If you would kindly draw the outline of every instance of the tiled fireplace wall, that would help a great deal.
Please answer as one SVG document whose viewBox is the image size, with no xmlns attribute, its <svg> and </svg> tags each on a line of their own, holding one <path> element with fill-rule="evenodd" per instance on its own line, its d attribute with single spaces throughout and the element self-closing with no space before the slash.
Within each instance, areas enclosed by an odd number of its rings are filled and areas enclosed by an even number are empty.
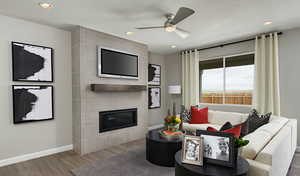
<svg viewBox="0 0 300 176">
<path fill-rule="evenodd" d="M 114 36 L 81 27 L 76 27 L 72 33 L 73 75 L 73 143 L 76 152 L 83 154 L 89 153 L 123 143 L 138 139 L 144 137 L 148 126 L 148 114 L 147 101 L 148 103 L 147 91 L 131 92 L 114 92 L 96 93 L 91 91 L 89 85 L 92 84 L 132 84 L 147 85 L 148 50 L 146 45 L 119 38 Z M 101 78 L 97 77 L 97 46 L 115 49 L 136 54 L 139 56 L 139 80 L 133 80 L 106 78 Z M 99 133 L 99 112 L 104 111 L 122 109 L 128 109 L 131 108 L 138 108 L 138 125 L 133 127 L 126 128 L 107 132 Z"/>
</svg>

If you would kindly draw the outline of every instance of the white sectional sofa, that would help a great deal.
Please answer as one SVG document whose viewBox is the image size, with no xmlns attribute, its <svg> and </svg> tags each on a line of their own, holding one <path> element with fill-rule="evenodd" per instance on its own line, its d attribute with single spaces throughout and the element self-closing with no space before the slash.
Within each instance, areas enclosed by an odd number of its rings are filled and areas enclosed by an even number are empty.
<svg viewBox="0 0 300 176">
<path fill-rule="evenodd" d="M 285 176 L 287 173 L 297 146 L 297 120 L 282 117 L 272 116 L 269 123 L 262 126 L 253 132 L 245 136 L 244 139 L 248 139 L 250 142 L 247 146 L 243 148 L 242 157 L 246 158 L 250 165 L 249 176 Z M 198 129 L 206 130 L 208 126 L 218 129 L 224 124 L 228 121 L 234 125 L 239 124 L 243 122 L 248 118 L 248 114 L 234 113 L 229 112 L 213 111 L 209 111 L 208 116 L 209 124 L 195 124 L 183 123 L 183 128 L 190 131 L 194 132 Z"/>
</svg>

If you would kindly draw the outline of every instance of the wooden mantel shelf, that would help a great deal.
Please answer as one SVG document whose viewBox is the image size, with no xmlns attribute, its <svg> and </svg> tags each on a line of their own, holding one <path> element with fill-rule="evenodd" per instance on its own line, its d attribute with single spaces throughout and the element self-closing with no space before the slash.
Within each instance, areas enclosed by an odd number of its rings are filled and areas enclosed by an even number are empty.
<svg viewBox="0 0 300 176">
<path fill-rule="evenodd" d="M 144 91 L 148 88 L 147 87 L 146 85 L 126 85 L 108 84 L 91 84 L 91 90 L 95 92 L 131 92 Z"/>
</svg>

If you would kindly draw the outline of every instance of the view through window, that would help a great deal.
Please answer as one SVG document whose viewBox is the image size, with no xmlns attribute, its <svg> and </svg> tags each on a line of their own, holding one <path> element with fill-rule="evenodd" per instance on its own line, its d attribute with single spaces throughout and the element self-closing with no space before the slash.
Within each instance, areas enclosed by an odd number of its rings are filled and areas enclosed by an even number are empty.
<svg viewBox="0 0 300 176">
<path fill-rule="evenodd" d="M 237 56 L 225 57 L 212 60 L 200 61 L 200 103 L 225 104 L 237 104 L 252 105 L 252 95 L 254 84 L 254 54 L 246 54 Z"/>
</svg>

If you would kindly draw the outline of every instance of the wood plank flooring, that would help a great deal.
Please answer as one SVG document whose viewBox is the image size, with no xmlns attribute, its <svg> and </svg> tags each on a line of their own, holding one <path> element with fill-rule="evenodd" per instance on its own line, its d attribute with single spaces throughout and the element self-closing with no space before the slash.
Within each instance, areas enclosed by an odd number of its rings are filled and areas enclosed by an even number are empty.
<svg viewBox="0 0 300 176">
<path fill-rule="evenodd" d="M 106 159 L 121 153 L 123 153 L 135 147 L 145 146 L 145 139 L 136 141 L 124 144 L 97 152 L 88 154 L 83 156 L 81 156 L 72 151 L 69 151 L 40 158 L 11 165 L 0 168 L 0 176 L 73 176 L 70 171 L 71 169 L 76 168 L 95 161 L 101 159 Z M 288 176 L 300 176 L 300 153 L 296 153 Z"/>
</svg>

